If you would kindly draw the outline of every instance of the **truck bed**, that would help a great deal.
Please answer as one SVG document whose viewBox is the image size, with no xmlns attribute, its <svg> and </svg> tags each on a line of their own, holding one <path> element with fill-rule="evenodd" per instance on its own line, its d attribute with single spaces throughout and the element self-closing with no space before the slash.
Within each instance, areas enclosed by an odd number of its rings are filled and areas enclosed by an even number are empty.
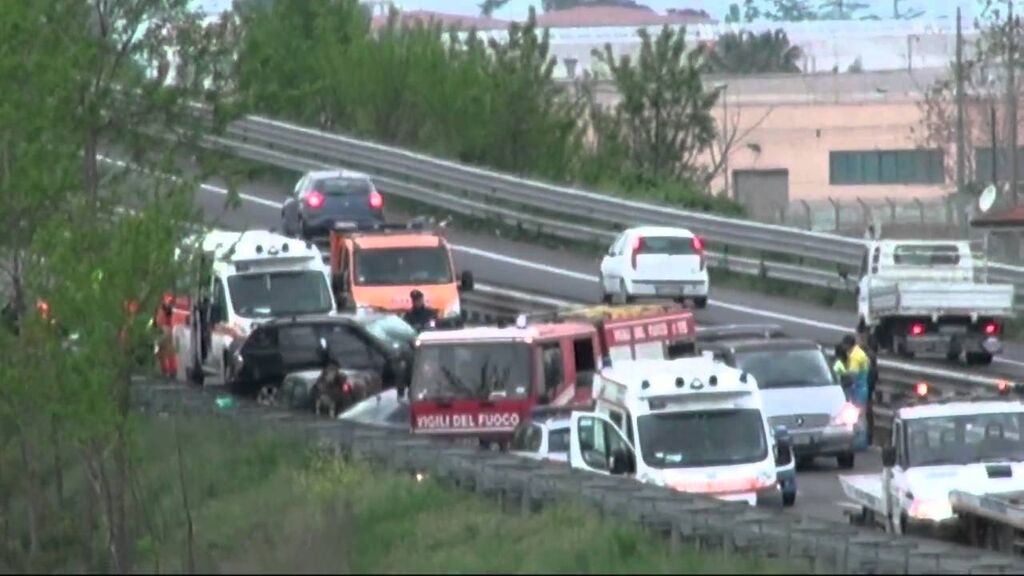
<svg viewBox="0 0 1024 576">
<path fill-rule="evenodd" d="M 839 480 L 843 491 L 848 498 L 858 505 L 879 513 L 884 513 L 884 504 L 881 474 L 860 474 L 858 475 L 840 475 Z"/>
<path fill-rule="evenodd" d="M 1000 524 L 1012 526 L 1024 531 L 1024 490 L 1011 492 L 979 495 L 958 491 L 951 491 L 950 496 L 950 502 L 955 513 L 960 514 L 966 513 L 986 518 Z"/>
<path fill-rule="evenodd" d="M 971 282 L 910 281 L 891 284 L 872 285 L 869 289 L 869 303 L 872 314 L 877 317 L 894 316 L 907 317 L 941 315 L 967 315 L 976 314 L 983 317 L 1005 317 L 1012 316 L 1014 312 L 1014 287 L 1010 284 L 987 284 Z"/>
</svg>

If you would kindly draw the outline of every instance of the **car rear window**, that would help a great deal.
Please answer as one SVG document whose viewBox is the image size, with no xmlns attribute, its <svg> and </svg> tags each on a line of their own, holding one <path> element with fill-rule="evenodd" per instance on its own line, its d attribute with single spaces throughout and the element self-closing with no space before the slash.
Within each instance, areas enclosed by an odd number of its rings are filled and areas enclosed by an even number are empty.
<svg viewBox="0 0 1024 576">
<path fill-rule="evenodd" d="M 373 189 L 371 183 L 365 178 L 331 178 L 317 181 L 313 187 L 323 194 L 333 196 L 360 195 L 369 195 Z"/>
<path fill-rule="evenodd" d="M 691 255 L 696 253 L 693 246 L 693 240 L 689 237 L 663 237 L 656 236 L 652 237 L 644 237 L 641 247 L 638 254 Z"/>
</svg>

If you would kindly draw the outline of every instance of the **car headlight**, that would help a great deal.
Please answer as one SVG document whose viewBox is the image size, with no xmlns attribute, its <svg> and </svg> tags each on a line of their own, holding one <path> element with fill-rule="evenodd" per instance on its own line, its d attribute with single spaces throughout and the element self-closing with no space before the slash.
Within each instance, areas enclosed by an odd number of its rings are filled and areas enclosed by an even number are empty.
<svg viewBox="0 0 1024 576">
<path fill-rule="evenodd" d="M 944 500 L 940 499 L 915 499 L 912 503 L 909 513 L 910 517 L 921 520 L 927 520 L 939 522 L 953 518 L 954 516 L 951 505 L 948 499 Z"/>
<path fill-rule="evenodd" d="M 860 409 L 851 403 L 845 402 L 838 412 L 832 417 L 831 424 L 834 426 L 840 426 L 853 427 L 858 423 L 860 416 Z"/>
</svg>

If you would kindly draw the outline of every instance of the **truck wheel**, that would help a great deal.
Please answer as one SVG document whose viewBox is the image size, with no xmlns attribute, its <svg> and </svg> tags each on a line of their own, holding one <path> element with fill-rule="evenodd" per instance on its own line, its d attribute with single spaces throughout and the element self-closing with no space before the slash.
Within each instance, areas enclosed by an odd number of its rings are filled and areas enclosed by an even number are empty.
<svg viewBox="0 0 1024 576">
<path fill-rule="evenodd" d="M 850 452 L 837 456 L 837 463 L 839 468 L 845 470 L 849 470 L 854 468 L 855 462 L 855 454 L 852 452 Z"/>
<path fill-rule="evenodd" d="M 707 306 L 707 296 L 703 297 L 698 297 L 694 298 L 694 304 L 696 308 L 701 309 L 705 309 Z"/>
<path fill-rule="evenodd" d="M 985 352 L 968 352 L 966 355 L 966 360 L 968 365 L 990 365 L 993 359 L 992 354 Z"/>
</svg>

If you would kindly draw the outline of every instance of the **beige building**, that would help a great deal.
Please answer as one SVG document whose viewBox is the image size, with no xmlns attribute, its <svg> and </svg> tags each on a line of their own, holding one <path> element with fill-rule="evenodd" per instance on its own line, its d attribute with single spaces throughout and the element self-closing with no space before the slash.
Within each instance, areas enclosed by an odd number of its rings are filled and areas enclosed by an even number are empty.
<svg viewBox="0 0 1024 576">
<path fill-rule="evenodd" d="M 712 184 L 715 191 L 727 191 L 764 220 L 777 220 L 779 210 L 798 211 L 793 204 L 829 205 L 829 198 L 856 207 L 859 199 L 870 204 L 929 202 L 934 203 L 956 188 L 951 169 L 953 161 L 940 149 L 925 146 L 923 92 L 947 72 L 943 69 L 836 74 L 751 76 L 727 78 L 706 77 L 708 85 L 725 85 L 725 95 L 716 113 L 720 128 L 735 136 L 721 172 Z M 601 99 L 611 104 L 618 97 L 611 88 L 602 88 Z"/>
</svg>

